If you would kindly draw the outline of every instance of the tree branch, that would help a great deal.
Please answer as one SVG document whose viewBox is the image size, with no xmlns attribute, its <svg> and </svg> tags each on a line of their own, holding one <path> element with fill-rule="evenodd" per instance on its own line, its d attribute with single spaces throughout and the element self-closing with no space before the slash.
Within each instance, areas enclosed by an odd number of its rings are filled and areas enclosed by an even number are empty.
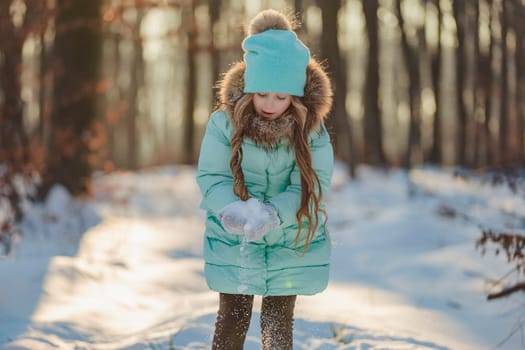
<svg viewBox="0 0 525 350">
<path fill-rule="evenodd" d="M 502 291 L 496 293 L 492 293 L 487 296 L 487 300 L 491 300 L 508 296 L 509 295 L 520 290 L 525 291 L 525 282 L 523 282 L 515 285 L 511 287 L 503 289 Z"/>
</svg>

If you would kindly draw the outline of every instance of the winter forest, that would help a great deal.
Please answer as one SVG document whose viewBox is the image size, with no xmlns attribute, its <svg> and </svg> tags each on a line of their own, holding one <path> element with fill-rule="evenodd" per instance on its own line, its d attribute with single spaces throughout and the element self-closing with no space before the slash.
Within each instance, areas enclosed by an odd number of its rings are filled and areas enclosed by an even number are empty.
<svg viewBox="0 0 525 350">
<path fill-rule="evenodd" d="M 333 243 L 333 259 L 329 291 L 298 304 L 294 334 L 296 349 L 525 349 L 525 255 L 525 0 L 86 0 L 1 0 L 0 5 L 0 349 L 208 349 L 213 328 L 217 297 L 207 289 L 202 274 L 202 241 L 205 215 L 199 208 L 200 194 L 194 179 L 201 141 L 211 112 L 217 107 L 217 83 L 232 64 L 243 59 L 241 45 L 248 21 L 262 9 L 273 8 L 293 16 L 300 24 L 296 33 L 326 69 L 334 89 L 333 104 L 327 123 L 337 163 L 327 203 Z M 260 349 L 258 323 L 251 323 L 246 349 Z"/>
</svg>

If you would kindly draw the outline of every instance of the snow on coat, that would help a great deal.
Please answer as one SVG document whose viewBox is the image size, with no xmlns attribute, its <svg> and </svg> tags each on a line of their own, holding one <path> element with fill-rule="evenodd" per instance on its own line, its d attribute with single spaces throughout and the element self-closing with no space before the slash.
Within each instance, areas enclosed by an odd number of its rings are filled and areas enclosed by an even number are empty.
<svg viewBox="0 0 525 350">
<path fill-rule="evenodd" d="M 242 94 L 244 63 L 239 61 L 226 75 L 220 90 L 221 104 L 226 107 L 213 113 L 210 118 L 201 147 L 197 175 L 197 181 L 203 195 L 201 206 L 207 213 L 204 247 L 205 271 L 206 280 L 210 289 L 220 292 L 233 294 L 274 295 L 311 295 L 326 289 L 328 278 L 331 246 L 324 222 L 324 217 L 320 214 L 320 225 L 313 240 L 304 255 L 305 234 L 296 242 L 298 227 L 296 212 L 300 206 L 301 190 L 299 169 L 295 162 L 295 154 L 284 138 L 271 148 L 261 147 L 259 140 L 244 139 L 242 168 L 249 196 L 271 203 L 276 209 L 282 224 L 255 242 L 243 242 L 243 236 L 226 232 L 216 215 L 225 206 L 240 199 L 233 193 L 233 178 L 230 166 L 231 151 L 230 140 L 236 121 L 231 119 L 234 104 Z M 328 77 L 313 59 L 308 66 L 304 102 L 308 109 L 308 118 L 315 118 L 310 135 L 309 142 L 313 167 L 319 177 L 323 193 L 328 192 L 333 170 L 333 151 L 328 134 L 323 124 L 331 106 L 331 90 Z"/>
</svg>

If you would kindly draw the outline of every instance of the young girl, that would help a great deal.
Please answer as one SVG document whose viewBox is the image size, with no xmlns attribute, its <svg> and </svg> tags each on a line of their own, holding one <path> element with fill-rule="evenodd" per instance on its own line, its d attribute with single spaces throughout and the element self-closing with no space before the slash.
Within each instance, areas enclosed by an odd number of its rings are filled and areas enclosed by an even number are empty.
<svg viewBox="0 0 525 350">
<path fill-rule="evenodd" d="M 260 319 L 263 349 L 292 350 L 293 313 L 296 295 L 312 295 L 325 289 L 328 281 L 330 246 L 325 225 L 326 219 L 322 197 L 328 191 L 333 169 L 333 150 L 323 122 L 331 108 L 332 98 L 331 85 L 323 69 L 310 55 L 308 48 L 298 39 L 289 20 L 276 10 L 264 10 L 250 22 L 248 35 L 243 42 L 244 59 L 229 70 L 220 84 L 219 109 L 211 115 L 201 147 L 197 176 L 197 180 L 203 195 L 201 207 L 207 212 L 206 230 L 204 242 L 205 274 L 209 288 L 219 293 L 219 304 L 212 349 L 242 349 L 250 321 L 254 295 L 262 295 L 261 315 Z"/>
</svg>

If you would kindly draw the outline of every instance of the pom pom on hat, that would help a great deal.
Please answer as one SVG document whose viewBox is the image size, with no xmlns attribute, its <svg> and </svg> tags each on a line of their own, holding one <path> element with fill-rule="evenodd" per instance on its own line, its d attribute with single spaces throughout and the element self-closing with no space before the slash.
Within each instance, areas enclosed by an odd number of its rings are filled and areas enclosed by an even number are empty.
<svg viewBox="0 0 525 350">
<path fill-rule="evenodd" d="M 244 74 L 244 93 L 269 92 L 284 93 L 297 96 L 303 96 L 306 79 L 306 72 L 307 66 L 310 60 L 310 53 L 308 49 L 297 37 L 293 31 L 271 29 L 260 33 L 249 36 L 243 41 L 242 46 L 245 52 L 244 59 L 246 66 Z"/>
</svg>

